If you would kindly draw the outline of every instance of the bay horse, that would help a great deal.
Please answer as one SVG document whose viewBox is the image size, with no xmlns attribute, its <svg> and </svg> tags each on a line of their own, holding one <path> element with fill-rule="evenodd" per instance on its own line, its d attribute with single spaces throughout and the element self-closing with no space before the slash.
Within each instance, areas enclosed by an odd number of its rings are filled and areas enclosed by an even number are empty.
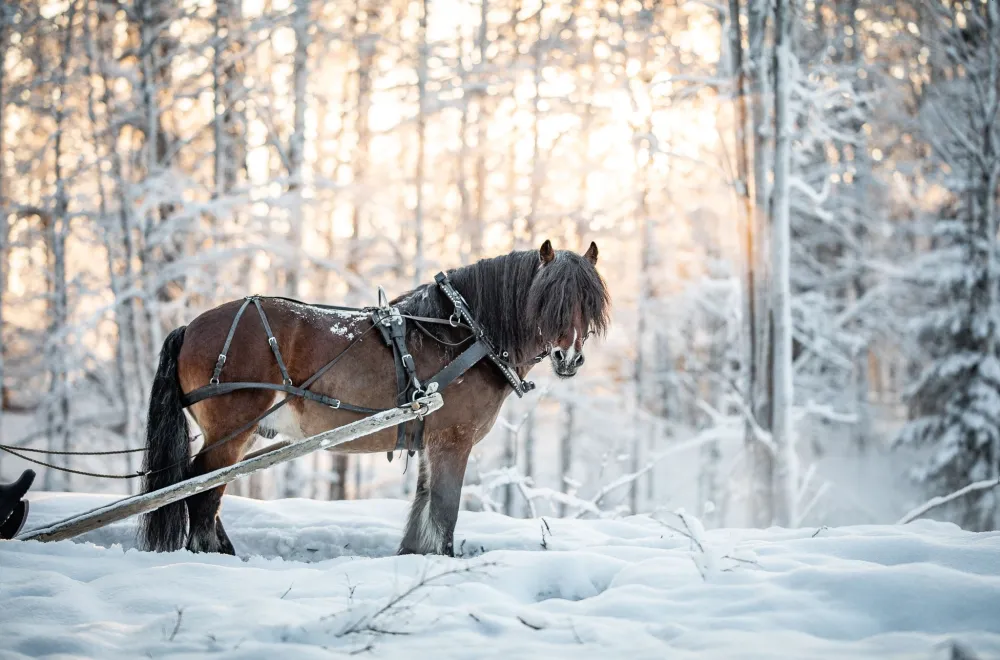
<svg viewBox="0 0 1000 660">
<path fill-rule="evenodd" d="M 191 460 L 188 420 L 182 403 L 186 394 L 208 383 L 228 333 L 231 342 L 221 382 L 283 383 L 284 378 L 269 344 L 264 324 L 251 313 L 234 321 L 242 301 L 235 300 L 206 311 L 165 338 L 150 395 L 143 491 L 148 492 L 239 462 L 258 436 L 300 439 L 354 422 L 364 415 L 297 397 L 254 425 L 255 419 L 289 394 L 262 389 L 240 390 L 198 401 L 186 409 L 202 432 L 204 448 Z M 548 354 L 554 373 L 561 378 L 573 377 L 584 362 L 584 344 L 591 334 L 604 334 L 609 323 L 610 298 L 604 281 L 596 269 L 598 250 L 594 242 L 583 255 L 553 248 L 547 239 L 538 250 L 516 251 L 448 271 L 448 277 L 498 351 L 504 351 L 522 379 L 540 355 Z M 512 388 L 497 366 L 483 359 L 444 389 L 444 407 L 426 418 L 417 485 L 398 553 L 451 554 L 466 464 L 472 448 L 488 434 Z M 346 358 L 315 381 L 309 390 L 360 406 L 383 409 L 395 406 L 397 393 L 393 352 L 375 331 L 369 313 L 326 309 L 280 298 L 258 298 L 284 359 L 288 378 L 296 384 L 307 380 L 332 358 L 349 347 Z M 145 514 L 140 525 L 141 547 L 153 551 L 236 552 L 218 516 L 225 485 Z M 408 324 L 406 340 L 420 380 L 437 373 L 460 353 L 469 331 L 446 324 Z M 434 283 L 420 286 L 390 301 L 404 314 L 447 320 L 455 307 Z M 392 452 L 396 447 L 396 429 L 387 429 L 331 449 L 336 452 L 363 453 Z"/>
</svg>

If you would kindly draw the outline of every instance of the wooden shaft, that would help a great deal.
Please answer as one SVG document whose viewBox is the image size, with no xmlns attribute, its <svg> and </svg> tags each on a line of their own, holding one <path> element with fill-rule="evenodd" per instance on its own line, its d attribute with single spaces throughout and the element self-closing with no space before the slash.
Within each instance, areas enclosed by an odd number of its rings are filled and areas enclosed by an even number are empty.
<svg viewBox="0 0 1000 660">
<path fill-rule="evenodd" d="M 295 459 L 321 449 L 328 449 L 416 418 L 420 414 L 427 414 L 437 410 L 444 404 L 441 395 L 436 393 L 416 400 L 421 405 L 416 411 L 409 406 L 387 410 L 332 430 L 321 433 L 287 445 L 275 445 L 273 450 L 255 455 L 236 464 L 198 476 L 150 493 L 132 496 L 82 514 L 18 535 L 15 540 L 59 541 L 65 540 L 121 520 L 156 509 L 198 493 L 220 486 L 241 477 L 277 464 Z"/>
<path fill-rule="evenodd" d="M 280 441 L 249 453 L 245 456 L 243 460 L 249 460 L 268 453 L 270 452 L 293 444 L 292 441 Z"/>
</svg>

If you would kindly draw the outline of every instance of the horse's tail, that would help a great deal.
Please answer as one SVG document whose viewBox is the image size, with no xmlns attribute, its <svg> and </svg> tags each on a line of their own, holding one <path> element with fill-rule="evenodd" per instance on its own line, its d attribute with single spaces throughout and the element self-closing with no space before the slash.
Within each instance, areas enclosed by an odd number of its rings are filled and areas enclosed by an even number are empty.
<svg viewBox="0 0 1000 660">
<path fill-rule="evenodd" d="M 171 332 L 166 338 L 161 349 L 159 365 L 152 384 L 147 421 L 146 448 L 144 466 L 143 493 L 148 493 L 174 484 L 187 478 L 189 472 L 190 452 L 187 420 L 183 410 L 182 400 L 183 394 L 178 379 L 178 357 L 184 339 L 185 325 Z M 140 523 L 140 539 L 142 549 L 160 552 L 177 550 L 183 547 L 186 535 L 187 519 L 185 499 L 162 507 L 144 515 Z"/>
</svg>

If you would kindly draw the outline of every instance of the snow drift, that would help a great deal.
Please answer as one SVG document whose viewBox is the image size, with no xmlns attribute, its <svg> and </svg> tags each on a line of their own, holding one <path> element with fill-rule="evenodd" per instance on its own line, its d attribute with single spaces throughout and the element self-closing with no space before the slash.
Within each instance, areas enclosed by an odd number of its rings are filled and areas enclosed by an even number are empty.
<svg viewBox="0 0 1000 660">
<path fill-rule="evenodd" d="M 394 556 L 407 504 L 392 500 L 337 502 L 286 500 L 264 502 L 227 496 L 222 513 L 240 557 L 136 551 L 133 524 L 123 523 L 90 533 L 75 543 L 0 542 L 0 657 L 198 658 L 210 655 L 228 658 L 322 658 L 360 652 L 376 657 L 501 658 L 526 657 L 623 658 L 1000 658 L 1000 533 L 971 534 L 949 524 L 921 521 L 904 526 L 705 531 L 687 515 L 638 516 L 617 520 L 512 519 L 497 514 L 461 512 L 455 537 L 462 558 Z M 32 502 L 32 527 L 108 502 L 107 496 L 39 494 Z"/>
</svg>

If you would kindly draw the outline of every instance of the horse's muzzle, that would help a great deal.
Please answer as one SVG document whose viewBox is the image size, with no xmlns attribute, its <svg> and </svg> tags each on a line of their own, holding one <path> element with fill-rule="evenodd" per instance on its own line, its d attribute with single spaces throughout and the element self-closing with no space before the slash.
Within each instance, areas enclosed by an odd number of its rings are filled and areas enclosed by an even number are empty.
<svg viewBox="0 0 1000 660">
<path fill-rule="evenodd" d="M 582 352 L 568 351 L 557 347 L 552 350 L 551 357 L 552 366 L 556 375 L 561 378 L 569 378 L 574 376 L 586 360 Z"/>
</svg>

